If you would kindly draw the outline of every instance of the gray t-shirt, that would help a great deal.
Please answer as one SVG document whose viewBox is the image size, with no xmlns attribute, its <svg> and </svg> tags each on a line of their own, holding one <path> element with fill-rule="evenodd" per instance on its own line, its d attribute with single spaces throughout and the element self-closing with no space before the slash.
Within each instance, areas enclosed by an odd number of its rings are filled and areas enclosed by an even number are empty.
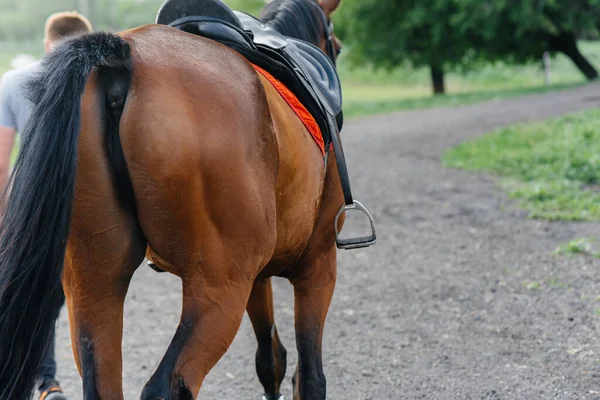
<svg viewBox="0 0 600 400">
<path fill-rule="evenodd" d="M 18 132 L 22 133 L 24 129 L 31 112 L 32 105 L 25 95 L 24 86 L 40 69 L 40 62 L 36 62 L 28 66 L 7 72 L 2 77 L 0 84 L 0 126 L 16 129 Z"/>
</svg>

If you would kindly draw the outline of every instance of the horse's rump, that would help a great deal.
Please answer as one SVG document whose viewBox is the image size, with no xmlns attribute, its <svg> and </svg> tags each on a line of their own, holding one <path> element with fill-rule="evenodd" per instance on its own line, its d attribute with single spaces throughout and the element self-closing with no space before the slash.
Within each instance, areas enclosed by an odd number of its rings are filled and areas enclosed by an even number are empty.
<svg viewBox="0 0 600 400">
<path fill-rule="evenodd" d="M 211 226 L 220 231 L 223 247 L 239 247 L 238 243 L 254 238 L 261 242 L 254 244 L 264 266 L 271 255 L 278 259 L 281 253 L 298 260 L 311 234 L 317 214 L 323 184 L 324 168 L 321 152 L 302 122 L 269 81 L 258 74 L 248 62 L 236 52 L 213 41 L 157 25 L 151 25 L 121 34 L 132 46 L 133 80 L 121 122 L 120 136 L 127 163 L 136 167 L 130 168 L 141 227 L 152 250 L 149 254 L 163 267 L 173 272 L 173 265 L 181 264 L 178 255 L 186 248 L 203 243 Z M 271 272 L 280 273 L 283 266 L 274 268 Z"/>
<path fill-rule="evenodd" d="M 138 220 L 150 246 L 169 265 L 182 265 L 180 257 L 189 246 L 202 247 L 211 236 L 210 231 L 215 230 L 224 242 L 222 246 L 234 245 L 231 241 L 247 239 L 247 235 L 263 238 L 264 249 L 257 250 L 265 261 L 272 251 L 274 232 L 267 227 L 275 225 L 275 187 L 278 169 L 278 149 L 263 88 L 252 67 L 234 52 L 216 43 L 161 26 L 151 25 L 121 34 L 132 46 L 133 75 L 130 92 L 124 109 L 120 127 L 120 136 L 136 196 Z"/>
</svg>

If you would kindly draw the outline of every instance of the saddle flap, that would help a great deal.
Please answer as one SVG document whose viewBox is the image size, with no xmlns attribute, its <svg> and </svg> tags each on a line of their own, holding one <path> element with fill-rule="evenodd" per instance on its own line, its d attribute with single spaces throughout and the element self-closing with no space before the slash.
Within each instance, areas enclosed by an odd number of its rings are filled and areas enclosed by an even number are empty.
<svg viewBox="0 0 600 400">
<path fill-rule="evenodd" d="M 296 71 L 301 71 L 306 82 L 312 89 L 323 106 L 331 116 L 335 116 L 339 114 L 342 108 L 342 97 L 341 86 L 335 66 L 326 54 L 316 46 L 298 39 L 285 36 L 274 29 L 265 25 L 261 21 L 250 15 L 239 11 L 233 11 L 240 21 L 244 30 L 252 32 L 253 41 L 256 46 L 285 53 L 288 59 Z"/>
<path fill-rule="evenodd" d="M 317 47 L 313 45 L 300 40 L 290 38 L 288 41 L 294 45 L 292 46 L 288 45 L 285 50 L 293 55 L 294 60 L 307 76 L 311 85 L 317 93 L 323 105 L 332 116 L 338 115 L 342 109 L 342 92 L 340 80 L 335 67 L 333 63 L 326 54 Z"/>
</svg>

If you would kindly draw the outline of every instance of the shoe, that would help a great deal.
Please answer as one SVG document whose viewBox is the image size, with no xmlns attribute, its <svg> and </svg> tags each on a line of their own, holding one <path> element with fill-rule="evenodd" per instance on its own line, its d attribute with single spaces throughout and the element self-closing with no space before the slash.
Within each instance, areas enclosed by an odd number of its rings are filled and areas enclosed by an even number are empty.
<svg viewBox="0 0 600 400">
<path fill-rule="evenodd" d="M 149 267 L 155 271 L 159 273 L 160 273 L 167 272 L 159 268 L 156 264 L 149 260 L 147 263 L 148 267 Z"/>
<path fill-rule="evenodd" d="M 69 400 L 63 393 L 61 388 L 59 384 L 56 380 L 46 380 L 40 389 L 40 395 L 39 400 Z"/>
</svg>

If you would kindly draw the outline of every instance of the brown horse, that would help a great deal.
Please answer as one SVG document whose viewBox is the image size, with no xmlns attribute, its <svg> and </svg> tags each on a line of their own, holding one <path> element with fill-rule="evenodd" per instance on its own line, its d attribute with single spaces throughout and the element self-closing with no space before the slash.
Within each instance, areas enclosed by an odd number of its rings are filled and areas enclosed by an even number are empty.
<svg viewBox="0 0 600 400">
<path fill-rule="evenodd" d="M 142 399 L 196 399 L 204 378 L 228 349 L 247 309 L 257 338 L 256 368 L 267 399 L 280 399 L 280 386 L 286 370 L 286 351 L 280 341 L 274 324 L 271 276 L 286 277 L 294 285 L 296 341 L 299 359 L 294 378 L 294 400 L 326 399 L 321 350 L 323 330 L 336 279 L 336 247 L 334 221 L 343 199 L 335 158 L 331 155 L 324 166 L 323 156 L 304 126 L 273 86 L 236 52 L 216 42 L 160 25 L 149 25 L 117 34 L 90 34 L 65 43 L 45 60 L 43 75 L 30 85 L 35 111 L 24 135 L 26 139 L 11 179 L 12 187 L 0 233 L 0 399 L 25 400 L 31 395 L 37 367 L 62 303 L 61 276 L 68 308 L 75 358 L 83 380 L 84 399 L 123 400 L 121 349 L 124 301 L 131 277 L 146 255 L 161 268 L 182 278 L 183 306 L 180 324 L 164 358 L 142 392 Z M 324 25 L 341 0 L 320 0 L 318 13 L 315 0 L 278 0 L 272 16 L 281 23 L 291 18 L 293 6 L 307 8 L 303 24 L 324 33 L 315 44 L 326 50 L 328 29 Z"/>
</svg>

